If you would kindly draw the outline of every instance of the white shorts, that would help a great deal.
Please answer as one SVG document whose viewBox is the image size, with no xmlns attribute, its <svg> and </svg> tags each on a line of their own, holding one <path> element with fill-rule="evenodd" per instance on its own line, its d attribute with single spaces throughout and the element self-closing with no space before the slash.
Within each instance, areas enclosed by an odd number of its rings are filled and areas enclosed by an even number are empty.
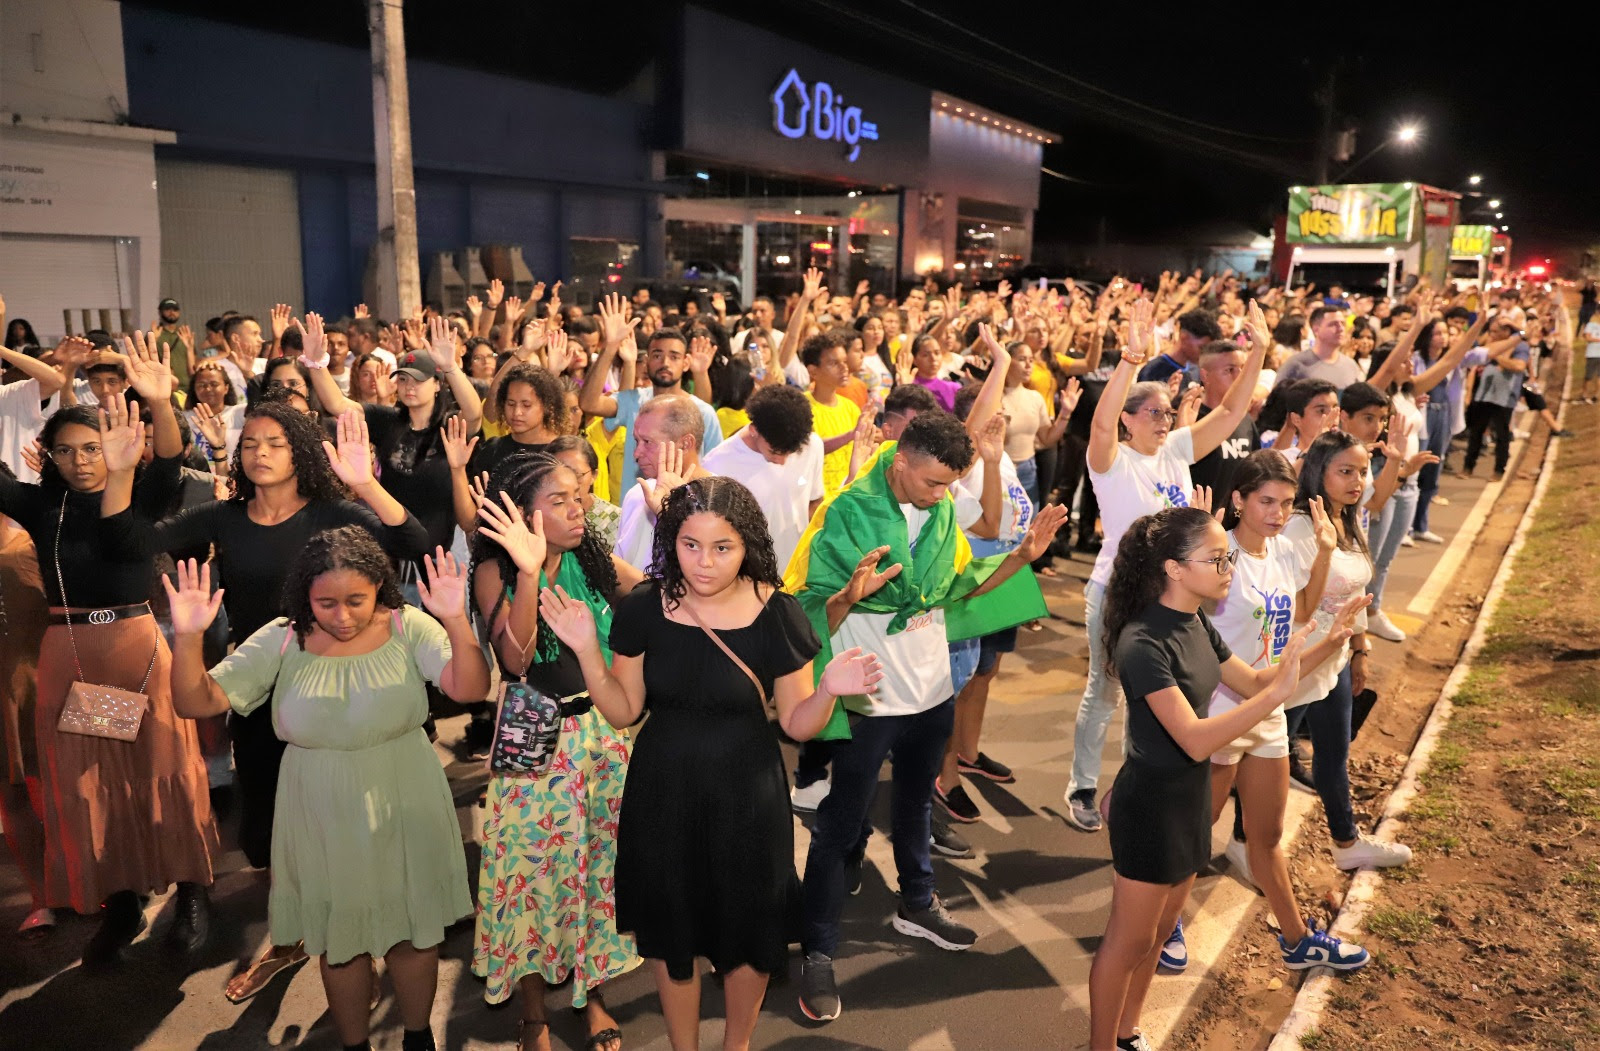
<svg viewBox="0 0 1600 1051">
<path fill-rule="evenodd" d="M 1243 755 L 1272 759 L 1288 758 L 1289 750 L 1286 714 L 1280 705 L 1254 726 L 1210 758 L 1215 765 L 1236 765 Z M 1222 695 L 1220 691 L 1211 699 L 1208 715 L 1218 715 L 1237 707 L 1236 703 Z"/>
</svg>

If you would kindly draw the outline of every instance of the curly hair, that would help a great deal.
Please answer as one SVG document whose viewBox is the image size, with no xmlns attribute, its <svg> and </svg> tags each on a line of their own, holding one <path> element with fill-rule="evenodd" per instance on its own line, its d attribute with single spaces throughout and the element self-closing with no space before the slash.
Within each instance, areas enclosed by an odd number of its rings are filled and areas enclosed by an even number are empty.
<svg viewBox="0 0 1600 1051">
<path fill-rule="evenodd" d="M 300 412 L 284 401 L 260 401 L 248 410 L 245 417 L 245 427 L 254 419 L 267 418 L 277 423 L 282 429 L 290 447 L 299 495 L 311 501 L 341 501 L 349 498 L 347 491 L 334 473 L 323 448 L 324 434 L 315 418 Z M 256 487 L 243 470 L 243 443 L 242 439 L 235 450 L 230 468 L 231 502 L 248 503 L 255 495 Z"/>
<path fill-rule="evenodd" d="M 504 491 L 526 515 L 531 515 L 531 508 L 545 484 L 559 472 L 572 470 L 547 452 L 513 454 L 501 462 L 490 477 L 487 491 L 495 497 Z M 576 549 L 566 553 L 576 560 L 590 586 L 609 602 L 619 598 L 620 585 L 610 553 L 598 536 L 586 529 Z M 470 606 L 475 620 L 480 607 L 476 587 L 476 570 L 480 564 L 492 562 L 497 566 L 502 584 L 502 596 L 496 596 L 496 611 L 505 592 L 518 575 L 516 564 L 502 546 L 479 530 L 472 535 L 469 577 L 474 592 Z M 534 656 L 534 663 L 545 663 L 558 659 L 559 649 L 554 633 L 546 625 L 541 610 L 537 622 L 538 650 Z M 486 638 L 492 627 L 492 616 L 489 623 L 479 622 L 480 633 Z"/>
<path fill-rule="evenodd" d="M 743 406 L 753 428 L 778 454 L 794 454 L 805 448 L 814 430 L 814 415 L 810 401 L 800 389 L 786 384 L 773 384 L 761 388 L 751 395 Z"/>
<path fill-rule="evenodd" d="M 1359 440 L 1345 432 L 1334 430 L 1318 436 L 1302 454 L 1299 465 L 1298 485 L 1294 504 L 1296 512 L 1309 514 L 1309 500 L 1319 496 L 1331 517 L 1338 516 L 1341 531 L 1340 548 L 1344 550 L 1358 550 L 1368 555 L 1365 531 L 1361 524 L 1361 509 L 1359 500 L 1342 508 L 1328 497 L 1325 485 L 1326 468 L 1335 457 L 1348 450 L 1363 445 Z"/>
<path fill-rule="evenodd" d="M 311 627 L 315 622 L 310 599 L 310 589 L 315 580 L 323 574 L 340 570 L 354 571 L 376 586 L 378 605 L 393 610 L 401 609 L 405 604 L 391 561 L 376 539 L 363 526 L 347 525 L 313 534 L 291 567 L 284 586 L 282 608 L 288 611 L 298 644 L 303 648 Z"/>
<path fill-rule="evenodd" d="M 1102 638 L 1098 640 L 1104 648 L 1108 667 L 1114 669 L 1116 644 L 1124 627 L 1145 609 L 1160 599 L 1168 582 L 1164 565 L 1170 560 L 1180 560 L 1204 541 L 1214 521 L 1209 513 L 1196 507 L 1165 508 L 1137 519 L 1124 534 L 1118 545 L 1109 582 L 1105 591 Z"/>
<path fill-rule="evenodd" d="M 918 413 L 907 425 L 899 440 L 899 449 L 909 452 L 915 452 L 934 458 L 946 467 L 957 472 L 964 473 L 971 467 L 975 454 L 975 447 L 965 427 L 950 413 L 939 409 Z"/>
<path fill-rule="evenodd" d="M 61 429 L 69 425 L 79 425 L 99 434 L 100 424 L 98 407 L 85 405 L 77 405 L 57 410 L 47 420 L 37 440 L 45 452 L 41 458 L 40 487 L 57 489 L 70 488 L 60 473 L 50 452 Z"/>
<path fill-rule="evenodd" d="M 692 515 L 703 512 L 715 514 L 727 521 L 739 535 L 746 549 L 738 576 L 779 589 L 782 585 L 782 567 L 778 566 L 766 519 L 754 495 L 741 482 L 725 477 L 708 477 L 694 480 L 672 491 L 665 500 L 656 525 L 649 576 L 657 580 L 668 610 L 676 607 L 687 589 L 676 551 L 677 537 L 684 523 Z"/>
<path fill-rule="evenodd" d="M 276 373 L 285 368 L 293 369 L 300 376 L 305 385 L 303 396 L 312 412 L 321 416 L 322 408 L 311 379 L 309 369 L 295 357 L 281 356 L 270 359 L 260 377 L 260 385 L 256 392 L 257 401 L 264 394 L 278 387 L 284 386 L 280 381 L 274 378 Z"/>
<path fill-rule="evenodd" d="M 523 363 L 514 366 L 505 373 L 497 390 L 494 403 L 495 419 L 505 420 L 505 407 L 513 383 L 521 383 L 527 385 L 541 404 L 542 410 L 541 422 L 546 430 L 559 435 L 566 430 L 564 390 L 560 378 L 543 367 L 528 363 Z"/>
</svg>

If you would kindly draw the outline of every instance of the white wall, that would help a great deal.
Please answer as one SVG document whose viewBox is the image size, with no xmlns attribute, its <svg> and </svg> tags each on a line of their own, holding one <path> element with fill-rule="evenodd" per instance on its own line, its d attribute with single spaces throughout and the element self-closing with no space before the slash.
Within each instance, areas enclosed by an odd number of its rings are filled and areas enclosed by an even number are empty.
<svg viewBox="0 0 1600 1051">
<path fill-rule="evenodd" d="M 125 119 L 128 107 L 120 4 L 111 0 L 0 0 L 0 109 L 30 117 L 115 122 Z"/>
</svg>

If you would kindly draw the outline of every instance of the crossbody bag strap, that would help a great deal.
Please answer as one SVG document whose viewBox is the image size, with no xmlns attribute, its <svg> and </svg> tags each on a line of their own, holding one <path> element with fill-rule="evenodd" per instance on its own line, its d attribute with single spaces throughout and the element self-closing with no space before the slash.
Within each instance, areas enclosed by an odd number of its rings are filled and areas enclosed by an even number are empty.
<svg viewBox="0 0 1600 1051">
<path fill-rule="evenodd" d="M 54 567 L 58 578 L 58 588 L 61 597 L 63 613 L 69 637 L 69 644 L 73 654 L 75 668 L 78 682 L 87 682 L 76 646 L 71 618 L 70 605 L 65 591 L 63 575 L 59 555 L 68 499 L 68 493 L 64 491 L 58 521 L 53 554 Z M 159 651 L 159 633 L 145 674 L 138 692 L 142 694 L 147 693 L 149 683 Z"/>
<path fill-rule="evenodd" d="M 764 710 L 770 707 L 768 697 L 765 689 L 753 671 L 717 634 L 704 624 L 689 604 L 680 601 L 679 605 L 716 645 L 750 680 L 756 687 Z"/>
</svg>

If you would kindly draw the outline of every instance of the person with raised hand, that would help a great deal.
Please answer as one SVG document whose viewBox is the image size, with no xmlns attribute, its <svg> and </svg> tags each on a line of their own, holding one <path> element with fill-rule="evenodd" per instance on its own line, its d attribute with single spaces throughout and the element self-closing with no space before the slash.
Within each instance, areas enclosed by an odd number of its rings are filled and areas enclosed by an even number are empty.
<svg viewBox="0 0 1600 1051">
<path fill-rule="evenodd" d="M 39 484 L 28 484 L 0 475 L 0 512 L 15 520 L 33 539 L 50 616 L 39 651 L 35 713 L 38 736 L 45 839 L 44 906 L 103 916 L 83 955 L 86 970 L 107 969 L 145 926 L 141 894 L 163 893 L 173 881 L 179 884 L 177 915 L 166 944 L 184 957 L 202 950 L 208 939 L 213 855 L 218 848 L 204 764 L 195 730 L 177 720 L 164 682 L 169 651 L 149 607 L 154 561 L 148 553 L 127 550 L 103 534 L 98 516 L 102 500 L 118 500 L 131 516 L 153 516 L 177 495 L 182 444 L 169 398 L 152 396 L 163 391 L 163 369 L 137 372 L 152 418 L 154 460 L 142 468 L 146 428 L 121 394 L 108 395 L 100 409 L 77 406 L 53 413 L 43 429 Z M 74 682 L 144 694 L 144 710 L 131 741 L 59 729 L 63 711 L 73 707 Z"/>
<path fill-rule="evenodd" d="M 209 589 L 209 570 L 190 561 L 181 567 L 177 584 L 166 583 L 177 638 L 170 676 L 174 707 L 188 719 L 268 708 L 287 745 L 280 774 L 278 822 L 273 834 L 269 923 L 275 944 L 301 943 L 318 961 L 335 1030 L 345 1048 L 368 1048 L 374 958 L 382 956 L 395 989 L 406 1051 L 431 1051 L 435 1046 L 429 1024 L 437 983 L 439 948 L 447 928 L 473 910 L 451 789 L 423 728 L 428 712 L 426 680 L 461 702 L 483 697 L 490 674 L 467 615 L 467 570 L 440 547 L 423 559 L 425 577 L 418 587 L 428 614 L 405 603 L 388 556 L 367 531 L 355 525 L 315 533 L 290 565 L 285 591 L 291 615 L 268 622 L 208 673 L 200 639 L 225 598 Z"/>
<path fill-rule="evenodd" d="M 1132 307 L 1128 343 L 1096 406 L 1087 453 L 1089 476 L 1099 503 L 1104 539 L 1085 590 L 1087 631 L 1092 639 L 1100 633 L 1105 596 L 1121 535 L 1135 519 L 1165 508 L 1186 506 L 1193 486 L 1189 468 L 1231 436 L 1247 412 L 1271 337 L 1259 306 L 1252 304 L 1247 330 L 1252 348 L 1219 407 L 1189 427 L 1174 428 L 1175 416 L 1166 382 L 1133 382 L 1137 370 L 1155 349 L 1154 306 L 1142 297 Z M 1095 803 L 1107 728 L 1121 700 L 1119 683 L 1107 673 L 1104 649 L 1091 646 L 1087 680 L 1076 718 L 1071 779 L 1065 793 L 1070 824 L 1085 832 L 1099 831 L 1103 823 Z"/>
<path fill-rule="evenodd" d="M 563 716 L 548 774 L 537 777 L 492 773 L 488 785 L 473 971 L 487 980 L 486 1000 L 500 1004 L 520 988 L 523 998 L 518 1040 L 522 1049 L 549 1051 L 545 997 L 547 990 L 572 976 L 572 1007 L 586 1015 L 592 1051 L 618 1051 L 622 1036 L 599 994 L 599 986 L 639 965 L 632 941 L 616 931 L 614 883 L 618 821 L 632 738 L 625 728 L 613 728 L 590 700 L 577 654 L 539 616 L 539 590 L 552 585 L 583 603 L 600 626 L 599 643 L 606 658 L 613 604 L 640 582 L 641 572 L 611 554 L 585 521 L 582 481 L 570 467 L 550 455 L 533 454 L 506 460 L 489 483 L 500 499 L 482 502 L 482 523 L 473 540 L 472 598 L 481 633 L 495 652 L 503 681 L 521 680 L 547 696 L 561 699 Z"/>
</svg>

